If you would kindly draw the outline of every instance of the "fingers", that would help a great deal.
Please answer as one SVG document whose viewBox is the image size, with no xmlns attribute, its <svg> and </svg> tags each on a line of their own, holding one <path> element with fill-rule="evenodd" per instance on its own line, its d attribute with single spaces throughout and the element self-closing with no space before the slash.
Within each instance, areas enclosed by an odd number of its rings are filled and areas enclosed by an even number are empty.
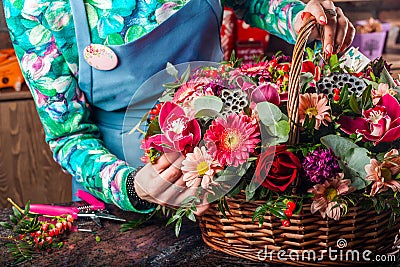
<svg viewBox="0 0 400 267">
<path fill-rule="evenodd" d="M 309 2 L 304 10 L 304 12 L 308 12 L 315 17 L 318 23 L 322 25 L 326 25 L 328 23 L 328 19 L 324 11 L 324 9 L 321 2 L 321 5 L 318 0 L 313 0 Z"/>
<path fill-rule="evenodd" d="M 337 30 L 336 34 L 334 51 L 336 52 L 340 51 L 341 47 L 342 47 L 346 37 L 348 31 L 349 23 L 347 19 L 340 8 L 336 8 L 337 16 Z"/>
<path fill-rule="evenodd" d="M 176 207 L 180 206 L 183 201 L 188 197 L 196 195 L 196 191 L 197 191 L 199 187 L 201 182 L 201 178 L 197 178 L 192 186 L 188 188 L 188 187 L 179 186 L 179 180 L 183 180 L 180 177 L 177 182 L 171 186 L 162 193 L 159 198 L 162 202 L 164 202 L 168 205 Z"/>
<path fill-rule="evenodd" d="M 157 161 L 156 163 L 152 165 L 155 170 L 157 173 L 161 173 L 163 171 L 167 168 L 181 156 L 181 153 L 176 152 L 172 152 L 170 153 L 166 153 L 161 156 Z"/>
<path fill-rule="evenodd" d="M 330 55 L 334 52 L 334 48 L 336 37 L 336 30 L 338 21 L 337 16 L 335 13 L 336 9 L 332 2 L 330 1 L 323 1 L 320 5 L 322 8 L 327 18 L 327 22 L 325 27 L 323 27 L 323 32 L 324 30 L 323 37 L 324 51 L 326 55 Z"/>
<path fill-rule="evenodd" d="M 174 183 L 182 176 L 181 167 L 183 159 L 184 159 L 183 156 L 180 156 L 171 164 L 164 170 L 160 173 L 159 174 L 158 179 L 154 179 L 155 187 L 152 192 L 153 196 L 158 196 L 160 195 L 168 189 L 171 188 Z"/>
<path fill-rule="evenodd" d="M 180 170 L 183 157 L 178 153 L 169 153 L 164 155 L 153 165 L 150 163 L 146 165 L 136 174 L 135 179 L 135 189 L 139 197 L 145 200 L 153 202 L 157 202 L 158 196 L 173 184 L 182 174 Z"/>
<path fill-rule="evenodd" d="M 353 41 L 355 34 L 356 30 L 354 26 L 353 26 L 340 8 L 336 8 L 337 16 L 338 16 L 337 21 L 337 30 L 335 42 L 334 52 L 336 53 L 340 53 L 344 51 L 350 46 Z"/>
<path fill-rule="evenodd" d="M 191 196 L 197 196 L 203 178 L 196 178 L 193 182 L 190 187 L 187 187 L 186 183 L 183 179 L 183 175 L 181 171 L 181 167 L 184 157 L 179 153 L 169 153 L 164 155 L 153 165 L 150 163 L 143 167 L 136 175 L 134 184 L 136 192 L 141 199 L 164 206 L 168 206 L 178 208 L 184 200 Z M 202 213 L 208 208 L 208 203 L 200 203 L 198 212 Z M 199 195 L 204 196 L 204 191 Z M 202 196 L 202 202 L 204 202 L 204 200 Z"/>
</svg>

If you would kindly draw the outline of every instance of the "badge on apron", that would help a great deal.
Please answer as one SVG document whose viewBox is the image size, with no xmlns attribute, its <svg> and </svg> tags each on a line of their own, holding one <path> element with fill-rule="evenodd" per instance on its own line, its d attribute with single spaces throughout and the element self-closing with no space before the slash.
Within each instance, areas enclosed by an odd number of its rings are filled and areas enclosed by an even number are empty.
<svg viewBox="0 0 400 267">
<path fill-rule="evenodd" d="M 117 56 L 112 49 L 104 45 L 98 44 L 91 44 L 87 46 L 86 46 L 83 53 L 85 61 L 91 66 L 99 70 L 110 70 L 114 69 L 117 65 L 118 63 L 118 58 Z"/>
</svg>

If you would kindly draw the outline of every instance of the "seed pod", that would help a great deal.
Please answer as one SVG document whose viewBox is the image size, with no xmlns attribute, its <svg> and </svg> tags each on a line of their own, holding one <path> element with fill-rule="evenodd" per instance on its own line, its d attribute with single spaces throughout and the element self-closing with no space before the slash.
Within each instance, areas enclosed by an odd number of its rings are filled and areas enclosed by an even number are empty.
<svg viewBox="0 0 400 267">
<path fill-rule="evenodd" d="M 317 92 L 326 94 L 331 101 L 334 97 L 334 89 L 337 88 L 342 89 L 347 83 L 349 94 L 356 94 L 357 98 L 361 96 L 367 85 L 363 80 L 356 77 L 352 75 L 343 73 L 333 73 L 329 76 L 324 76 L 317 84 Z"/>
<path fill-rule="evenodd" d="M 239 114 L 249 103 L 247 99 L 247 94 L 240 89 L 232 90 L 223 89 L 221 93 L 221 100 L 222 100 L 224 104 L 223 108 L 222 115 L 225 116 L 231 113 L 234 113 Z"/>
</svg>

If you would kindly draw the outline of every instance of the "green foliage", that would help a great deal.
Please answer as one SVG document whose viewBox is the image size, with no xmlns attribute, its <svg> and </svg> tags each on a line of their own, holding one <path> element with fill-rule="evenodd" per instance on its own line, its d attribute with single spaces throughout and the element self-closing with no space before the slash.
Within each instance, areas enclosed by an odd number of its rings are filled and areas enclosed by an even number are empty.
<svg viewBox="0 0 400 267">
<path fill-rule="evenodd" d="M 291 196 L 283 195 L 272 195 L 272 193 L 268 199 L 267 197 L 266 203 L 262 205 L 257 207 L 253 215 L 252 220 L 253 222 L 258 221 L 260 227 L 262 226 L 265 220 L 265 216 L 269 215 L 273 215 L 282 220 L 287 220 L 289 219 L 284 212 L 287 208 L 287 202 L 292 201 L 296 203 L 296 209 L 294 210 L 294 214 L 299 214 L 302 210 L 304 199 L 311 197 L 313 195 L 306 195 L 302 196 L 290 195 Z"/>
<path fill-rule="evenodd" d="M 257 109 L 260 120 L 265 127 L 265 129 L 272 138 L 269 141 L 269 145 L 274 145 L 286 142 L 288 138 L 290 130 L 290 126 L 286 115 L 275 105 L 269 102 L 261 102 L 257 104 Z"/>
<path fill-rule="evenodd" d="M 196 222 L 195 213 L 197 209 L 196 205 L 201 203 L 199 202 L 201 202 L 198 196 L 191 196 L 187 198 L 181 203 L 181 206 L 177 209 L 173 215 L 168 221 L 166 225 L 171 225 L 169 224 L 175 223 L 174 230 L 175 228 L 175 234 L 178 238 L 180 231 L 183 220 L 185 217 L 194 222 Z"/>
<path fill-rule="evenodd" d="M 157 208 L 152 212 L 148 214 L 143 214 L 140 218 L 129 221 L 125 223 L 121 224 L 120 231 L 121 232 L 126 232 L 139 227 L 148 221 L 161 210 L 161 206 L 157 206 Z"/>
<path fill-rule="evenodd" d="M 9 243 L 6 244 L 8 251 L 12 255 L 15 260 L 16 264 L 32 259 L 36 255 L 38 254 L 31 241 L 26 242 L 16 236 L 29 233 L 39 230 L 41 225 L 38 220 L 39 215 L 33 215 L 29 213 L 29 208 L 30 204 L 28 201 L 22 214 L 16 207 L 12 207 L 13 213 L 10 217 L 11 224 L 7 222 L 0 222 L 0 226 L 13 231 L 13 235 L 8 237 Z"/>
<path fill-rule="evenodd" d="M 220 111 L 222 110 L 223 104 L 222 100 L 218 97 L 214 96 L 203 96 L 196 98 L 194 101 L 194 105 L 196 113 L 196 118 L 209 117 L 214 117 L 219 116 Z"/>
<path fill-rule="evenodd" d="M 335 155 L 340 158 L 339 163 L 341 168 L 344 172 L 345 176 L 352 180 L 352 186 L 356 187 L 357 190 L 364 188 L 372 182 L 366 180 L 366 176 L 365 167 L 370 162 L 370 158 L 368 156 L 368 150 L 360 147 L 349 139 L 335 135 L 328 135 L 321 138 L 321 143 L 327 147 L 332 149 Z"/>
</svg>

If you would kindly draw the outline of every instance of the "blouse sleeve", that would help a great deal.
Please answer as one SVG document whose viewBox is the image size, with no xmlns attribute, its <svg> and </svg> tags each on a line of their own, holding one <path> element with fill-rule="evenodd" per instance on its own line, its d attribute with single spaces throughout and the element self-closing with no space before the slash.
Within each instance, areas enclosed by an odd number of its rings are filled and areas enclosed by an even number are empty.
<svg viewBox="0 0 400 267">
<path fill-rule="evenodd" d="M 297 36 L 294 29 L 295 16 L 304 9 L 305 4 L 298 0 L 225 0 L 224 4 L 229 7 L 233 8 L 238 17 L 245 20 L 250 25 L 254 27 L 262 28 L 270 33 L 279 37 L 290 43 L 295 43 Z"/>
<path fill-rule="evenodd" d="M 77 51 L 72 18 L 68 2 L 35 0 L 29 1 L 18 1 L 4 0 L 5 15 L 11 38 L 25 79 L 34 99 L 39 116 L 44 128 L 46 139 L 53 153 L 54 159 L 70 174 L 89 191 L 107 203 L 113 203 L 122 209 L 140 212 L 133 207 L 127 195 L 126 182 L 127 177 L 134 169 L 118 159 L 105 148 L 99 137 L 98 127 L 89 120 L 89 109 L 84 95 L 77 86 Z"/>
</svg>

